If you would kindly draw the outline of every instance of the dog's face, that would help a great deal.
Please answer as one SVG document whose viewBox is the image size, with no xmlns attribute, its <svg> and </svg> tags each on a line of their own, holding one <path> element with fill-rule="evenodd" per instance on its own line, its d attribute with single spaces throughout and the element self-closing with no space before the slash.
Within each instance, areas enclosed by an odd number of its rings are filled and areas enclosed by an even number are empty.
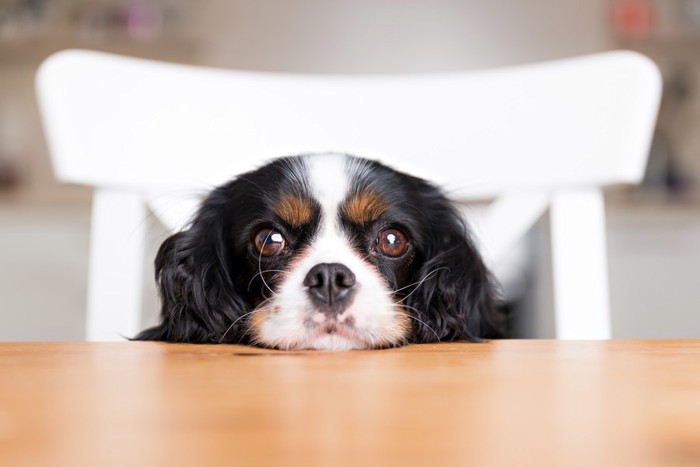
<svg viewBox="0 0 700 467">
<path fill-rule="evenodd" d="M 210 342 L 247 343 L 283 349 L 314 349 L 337 350 L 390 347 L 410 342 L 428 342 L 459 339 L 472 340 L 495 331 L 488 322 L 493 310 L 493 288 L 487 271 L 456 212 L 439 190 L 424 181 L 398 172 L 375 162 L 339 154 L 322 154 L 279 159 L 214 190 L 204 202 L 189 228 L 165 240 L 156 259 L 156 274 L 163 304 L 161 324 L 140 334 L 137 338 L 182 342 Z"/>
</svg>

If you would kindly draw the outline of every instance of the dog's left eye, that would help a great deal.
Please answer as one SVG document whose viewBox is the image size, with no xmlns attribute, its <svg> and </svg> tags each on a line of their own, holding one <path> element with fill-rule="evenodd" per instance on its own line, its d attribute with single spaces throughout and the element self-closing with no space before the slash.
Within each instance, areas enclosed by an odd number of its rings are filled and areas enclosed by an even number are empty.
<svg viewBox="0 0 700 467">
<path fill-rule="evenodd" d="M 406 235 L 398 229 L 391 228 L 382 231 L 379 235 L 378 242 L 379 251 L 386 256 L 394 258 L 401 256 L 408 250 L 408 241 Z"/>
<path fill-rule="evenodd" d="M 275 256 L 282 252 L 286 244 L 284 237 L 279 231 L 269 228 L 265 228 L 257 232 L 254 238 L 253 242 L 255 249 L 260 256 L 268 257 Z"/>
</svg>

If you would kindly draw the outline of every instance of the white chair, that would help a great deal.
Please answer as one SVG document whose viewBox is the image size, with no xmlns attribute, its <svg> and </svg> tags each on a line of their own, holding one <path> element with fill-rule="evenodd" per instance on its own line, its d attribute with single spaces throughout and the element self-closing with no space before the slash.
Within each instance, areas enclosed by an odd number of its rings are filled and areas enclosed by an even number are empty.
<svg viewBox="0 0 700 467">
<path fill-rule="evenodd" d="M 478 221 L 479 239 L 488 262 L 496 263 L 545 211 L 550 208 L 557 337 L 567 339 L 611 337 L 602 186 L 639 182 L 643 174 L 661 93 L 660 74 L 651 60 L 632 52 L 615 52 L 491 71 L 392 76 L 320 76 L 229 71 L 156 62 L 85 51 L 64 51 L 47 58 L 37 76 L 38 96 L 56 176 L 62 181 L 95 186 L 90 257 L 87 334 L 88 340 L 115 340 L 138 333 L 140 318 L 145 209 L 147 205 L 171 230 L 180 229 L 197 205 L 198 193 L 277 156 L 308 152 L 339 151 L 370 157 L 439 183 L 458 200 L 494 200 L 484 217 Z"/>
</svg>

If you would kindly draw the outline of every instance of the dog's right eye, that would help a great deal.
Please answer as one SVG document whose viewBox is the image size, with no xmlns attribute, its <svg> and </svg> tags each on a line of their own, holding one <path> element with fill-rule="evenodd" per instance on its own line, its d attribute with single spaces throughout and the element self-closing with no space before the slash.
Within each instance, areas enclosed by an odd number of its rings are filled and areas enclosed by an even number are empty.
<svg viewBox="0 0 700 467">
<path fill-rule="evenodd" d="M 256 251 L 260 256 L 269 257 L 278 255 L 283 251 L 286 244 L 284 237 L 279 231 L 269 228 L 259 230 L 254 237 L 253 242 Z"/>
</svg>

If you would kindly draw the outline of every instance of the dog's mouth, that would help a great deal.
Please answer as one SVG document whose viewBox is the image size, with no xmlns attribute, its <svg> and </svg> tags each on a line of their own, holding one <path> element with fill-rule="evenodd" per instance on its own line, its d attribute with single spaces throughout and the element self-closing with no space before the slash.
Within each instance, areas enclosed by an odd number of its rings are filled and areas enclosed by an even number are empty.
<svg viewBox="0 0 700 467">
<path fill-rule="evenodd" d="M 306 320 L 305 324 L 310 334 L 316 337 L 327 335 L 334 335 L 340 337 L 352 339 L 359 339 L 358 331 L 355 325 L 355 321 L 354 317 L 345 314 L 341 314 L 333 316 L 329 316 L 317 311 L 311 318 Z"/>
<path fill-rule="evenodd" d="M 355 329 L 342 323 L 330 323 L 319 327 L 312 332 L 312 337 L 333 336 L 349 340 L 357 344 L 362 344 L 363 348 L 369 345 L 364 339 L 361 339 Z"/>
<path fill-rule="evenodd" d="M 327 315 L 320 312 L 316 312 L 305 321 L 306 335 L 303 340 L 309 347 L 313 348 L 316 341 L 321 340 L 346 341 L 348 348 L 359 349 L 365 349 L 373 347 L 369 339 L 364 337 L 362 331 L 356 327 L 355 318 L 347 314 Z"/>
</svg>

